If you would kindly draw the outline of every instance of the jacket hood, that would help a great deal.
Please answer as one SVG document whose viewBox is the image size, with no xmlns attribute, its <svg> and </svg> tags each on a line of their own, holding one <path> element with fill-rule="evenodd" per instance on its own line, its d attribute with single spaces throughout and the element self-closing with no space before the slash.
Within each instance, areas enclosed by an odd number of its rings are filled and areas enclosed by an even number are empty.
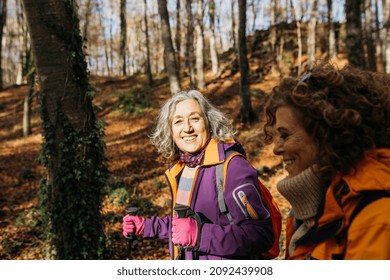
<svg viewBox="0 0 390 280">
<path fill-rule="evenodd" d="M 348 185 L 351 191 L 358 193 L 363 191 L 382 190 L 390 190 L 390 149 L 377 149 L 372 152 L 368 153 L 365 157 L 357 166 L 355 172 L 349 175 L 343 177 L 343 179 Z"/>
</svg>

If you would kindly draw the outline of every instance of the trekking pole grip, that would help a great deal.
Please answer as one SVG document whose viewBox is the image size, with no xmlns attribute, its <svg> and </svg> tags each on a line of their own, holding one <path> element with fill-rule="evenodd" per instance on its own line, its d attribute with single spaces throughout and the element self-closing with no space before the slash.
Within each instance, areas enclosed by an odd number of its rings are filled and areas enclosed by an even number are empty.
<svg viewBox="0 0 390 280">
<path fill-rule="evenodd" d="M 188 210 L 190 209 L 189 206 L 180 204 L 176 204 L 174 208 L 174 210 L 179 218 L 186 218 Z M 178 254 L 179 255 L 175 258 L 178 260 L 183 260 L 184 258 L 185 247 L 180 245 L 177 245 L 179 251 Z"/>
<path fill-rule="evenodd" d="M 189 206 L 180 204 L 176 204 L 175 208 L 174 206 L 174 211 L 175 211 L 179 219 L 180 218 L 186 218 L 187 212 L 189 208 Z"/>
<path fill-rule="evenodd" d="M 127 251 L 127 260 L 130 260 L 131 258 L 131 254 L 132 246 L 134 241 L 137 241 L 137 238 L 134 231 L 133 233 L 129 233 L 126 238 L 128 240 Z M 137 207 L 129 207 L 125 210 L 127 214 L 131 216 L 135 216 L 139 210 L 139 208 Z M 135 244 L 136 246 L 136 243 Z"/>
</svg>

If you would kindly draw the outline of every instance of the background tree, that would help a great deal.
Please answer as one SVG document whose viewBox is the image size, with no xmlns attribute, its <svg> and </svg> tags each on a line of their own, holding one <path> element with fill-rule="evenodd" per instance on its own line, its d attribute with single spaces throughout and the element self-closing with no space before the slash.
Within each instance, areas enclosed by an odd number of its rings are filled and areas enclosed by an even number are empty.
<svg viewBox="0 0 390 280">
<path fill-rule="evenodd" d="M 349 62 L 356 67 L 365 68 L 366 66 L 364 55 L 364 51 L 362 39 L 362 31 L 361 8 L 362 0 L 355 0 L 351 1 L 346 1 L 346 28 L 347 34 L 346 43 L 348 58 Z"/>
<path fill-rule="evenodd" d="M 195 78 L 195 65 L 194 44 L 194 39 L 193 35 L 194 31 L 193 24 L 192 2 L 192 0 L 186 0 L 187 25 L 186 47 L 186 53 L 188 54 L 187 61 L 187 67 L 189 72 L 190 82 L 190 88 L 194 88 L 195 86 L 196 79 Z"/>
<path fill-rule="evenodd" d="M 246 0 L 238 0 L 239 8 L 239 19 L 238 42 L 238 54 L 239 58 L 240 80 L 240 84 L 241 106 L 240 112 L 242 123 L 248 123 L 254 120 L 255 115 L 254 114 L 251 103 L 249 83 L 248 77 L 249 71 L 249 66 L 247 57 L 246 36 L 246 9 L 247 7 Z"/>
<path fill-rule="evenodd" d="M 383 44 L 384 44 L 382 49 L 384 54 L 385 69 L 385 73 L 390 73 L 390 0 L 382 0 L 383 21 L 383 28 L 384 26 L 383 33 Z"/>
<path fill-rule="evenodd" d="M 374 33 L 374 31 L 372 26 L 373 22 L 373 11 L 371 3 L 371 0 L 364 0 L 363 4 L 364 6 L 364 12 L 365 18 L 364 25 L 365 37 L 365 41 L 367 49 L 367 54 L 368 70 L 375 71 L 377 71 L 376 61 L 375 54 L 374 37 L 373 39 Z"/>
<path fill-rule="evenodd" d="M 215 25 L 215 2 L 214 0 L 210 0 L 209 5 L 209 10 L 210 30 L 210 40 L 209 38 L 210 44 L 210 55 L 212 66 L 212 73 L 216 76 L 218 73 L 218 67 L 219 69 L 218 62 L 218 55 L 216 47 Z"/>
<path fill-rule="evenodd" d="M 180 85 L 176 62 L 174 49 L 173 46 L 170 26 L 166 0 L 158 0 L 158 8 L 161 20 L 161 31 L 162 39 L 164 46 L 164 53 L 165 63 L 168 73 L 170 83 L 171 93 L 173 94 L 180 91 Z"/>
<path fill-rule="evenodd" d="M 176 0 L 176 24 L 175 41 L 177 56 L 177 65 L 178 73 L 180 73 L 181 65 L 181 24 L 181 0 Z"/>
<path fill-rule="evenodd" d="M 40 93 L 41 103 L 43 133 L 45 140 L 42 146 L 41 161 L 47 169 L 47 176 L 41 187 L 41 196 L 44 209 L 48 218 L 47 225 L 52 242 L 54 258 L 63 259 L 102 259 L 105 247 L 105 237 L 100 213 L 102 188 L 105 184 L 107 173 L 100 126 L 97 121 L 92 107 L 91 92 L 83 49 L 78 19 L 75 10 L 74 1 L 42 0 L 23 0 L 26 15 L 41 89 Z"/>
<path fill-rule="evenodd" d="M 7 0 L 0 0 L 0 90 L 4 89 L 3 88 L 3 75 L 2 58 L 1 54 L 3 53 L 2 41 L 3 37 L 3 29 L 6 24 L 7 16 Z"/>
<path fill-rule="evenodd" d="M 335 29 L 333 19 L 333 4 L 332 6 L 333 1 L 331 0 L 327 0 L 327 5 L 328 11 L 327 15 L 328 21 L 328 31 L 329 49 L 328 47 L 329 52 L 328 56 L 332 59 L 336 58 L 337 54 L 336 42 Z"/>
<path fill-rule="evenodd" d="M 149 37 L 149 33 L 147 15 L 147 0 L 144 0 L 144 25 L 146 46 L 146 56 L 145 71 L 149 85 L 151 85 L 154 83 L 151 70 L 150 59 L 150 50 Z"/>
<path fill-rule="evenodd" d="M 204 89 L 205 87 L 204 72 L 204 57 L 203 53 L 204 49 L 204 45 L 203 30 L 204 30 L 203 23 L 203 0 L 198 0 L 197 3 L 197 8 L 196 29 L 195 27 L 196 35 L 196 62 L 197 84 L 197 88 L 200 89 Z"/>
<path fill-rule="evenodd" d="M 120 3 L 120 52 L 120 56 L 122 60 L 122 75 L 126 76 L 127 72 L 126 70 L 127 68 L 126 58 L 127 34 L 127 21 L 126 19 L 127 17 L 126 0 L 121 0 Z"/>
<path fill-rule="evenodd" d="M 316 49 L 316 35 L 317 15 L 317 9 L 318 1 L 316 0 L 311 0 L 310 3 L 310 9 L 311 9 L 310 13 L 310 17 L 308 25 L 307 45 L 308 59 L 307 65 L 308 69 L 310 69 L 314 66 Z"/>
<path fill-rule="evenodd" d="M 298 49 L 297 60 L 297 75 L 300 75 L 301 73 L 302 61 L 302 46 L 301 27 L 301 19 L 298 17 L 296 9 L 293 3 L 293 0 L 290 0 L 291 12 L 292 10 L 293 17 L 296 23 L 297 35 L 297 45 Z"/>
</svg>

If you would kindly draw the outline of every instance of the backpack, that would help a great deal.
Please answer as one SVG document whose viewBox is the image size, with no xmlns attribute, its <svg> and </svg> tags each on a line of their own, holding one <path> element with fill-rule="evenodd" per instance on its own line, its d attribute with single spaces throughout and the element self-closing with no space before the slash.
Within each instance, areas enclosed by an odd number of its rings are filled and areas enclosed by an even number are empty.
<svg viewBox="0 0 390 280">
<path fill-rule="evenodd" d="M 362 197 L 360 201 L 358 202 L 349 218 L 348 226 L 343 228 L 344 224 L 343 217 L 335 220 L 321 227 L 312 229 L 304 236 L 297 240 L 296 244 L 298 245 L 303 244 L 310 245 L 323 242 L 331 238 L 335 237 L 341 241 L 343 239 L 348 240 L 348 231 L 350 226 L 354 220 L 363 209 L 370 204 L 382 198 L 390 198 L 390 191 L 371 190 L 373 191 L 366 191 L 361 193 Z M 332 259 L 341 260 L 345 258 L 345 253 L 347 249 L 347 243 L 343 252 L 336 254 L 332 254 Z M 350 192 L 349 191 L 348 185 L 344 185 L 347 187 L 343 194 Z M 340 201 L 342 197 L 339 197 L 335 200 Z M 310 256 L 308 259 L 315 259 Z"/>
<path fill-rule="evenodd" d="M 278 257 L 280 252 L 279 239 L 281 234 L 282 222 L 282 218 L 281 213 L 277 204 L 273 197 L 267 188 L 263 185 L 258 178 L 258 183 L 260 187 L 259 192 L 264 201 L 267 205 L 269 209 L 270 217 L 272 221 L 272 225 L 274 237 L 274 242 L 271 248 L 266 252 L 262 253 L 263 258 L 272 259 Z M 231 159 L 236 156 L 240 156 L 244 157 L 244 155 L 236 151 L 226 151 L 226 160 L 220 164 L 216 165 L 216 181 L 218 189 L 218 203 L 220 211 L 226 215 L 232 225 L 233 220 L 226 206 L 224 198 L 225 182 L 227 171 L 228 165 Z"/>
</svg>

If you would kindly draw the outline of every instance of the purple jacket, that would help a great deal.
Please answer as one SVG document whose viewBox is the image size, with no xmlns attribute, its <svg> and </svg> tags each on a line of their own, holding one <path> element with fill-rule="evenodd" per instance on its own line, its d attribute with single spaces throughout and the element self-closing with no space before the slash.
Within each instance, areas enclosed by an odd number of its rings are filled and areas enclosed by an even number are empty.
<svg viewBox="0 0 390 280">
<path fill-rule="evenodd" d="M 234 140 L 220 144 L 212 138 L 206 149 L 205 155 L 197 176 L 190 207 L 200 216 L 202 222 L 199 249 L 195 252 L 186 252 L 185 259 L 261 259 L 260 253 L 266 251 L 272 246 L 274 239 L 271 220 L 267 207 L 260 196 L 259 191 L 257 172 L 245 158 L 237 156 L 230 161 L 227 173 L 224 195 L 225 202 L 234 222 L 230 224 L 226 214 L 220 212 L 218 204 L 218 192 L 216 182 L 216 164 L 225 161 L 225 152 L 230 149 L 245 154 L 241 145 Z M 156 216 L 146 219 L 144 231 L 144 237 L 159 238 L 168 238 L 171 258 L 175 256 L 174 246 L 171 239 L 171 214 L 162 219 Z M 175 195 L 183 164 L 179 162 L 166 172 L 166 176 L 173 193 Z M 251 219 L 237 194 L 244 193 L 249 203 L 258 216 L 257 220 Z"/>
</svg>

